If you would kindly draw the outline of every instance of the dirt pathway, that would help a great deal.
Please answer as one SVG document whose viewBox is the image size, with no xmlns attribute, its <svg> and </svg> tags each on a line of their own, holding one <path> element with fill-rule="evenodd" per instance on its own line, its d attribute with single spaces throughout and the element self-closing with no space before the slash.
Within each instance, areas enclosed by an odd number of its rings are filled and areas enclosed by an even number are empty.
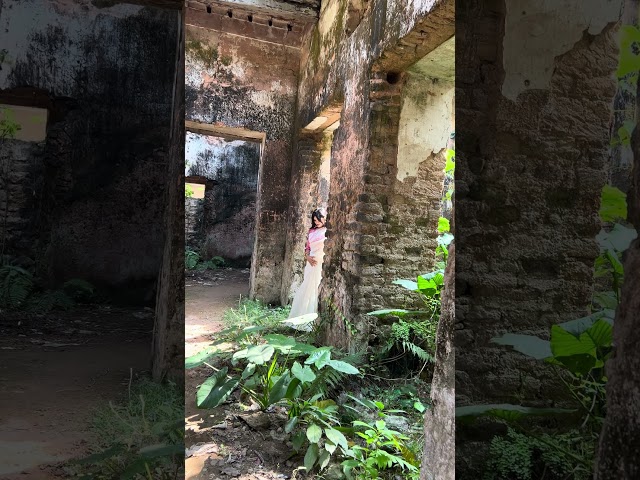
<svg viewBox="0 0 640 480">
<path fill-rule="evenodd" d="M 263 415 L 258 412 L 242 419 L 237 415 L 243 413 L 233 405 L 225 406 L 212 410 L 199 410 L 195 404 L 195 393 L 198 387 L 212 372 L 206 367 L 187 370 L 186 378 L 185 407 L 186 423 L 185 440 L 188 451 L 186 462 L 186 480 L 209 480 L 225 478 L 244 480 L 266 480 L 291 478 L 292 463 L 288 459 L 291 449 L 285 442 L 278 419 L 283 419 L 283 411 Z M 216 332 L 226 328 L 222 322 L 223 311 L 238 304 L 239 297 L 248 295 L 249 285 L 249 269 L 224 269 L 186 279 L 186 303 L 185 336 L 187 356 L 197 353 L 210 343 Z"/>
<path fill-rule="evenodd" d="M 0 478 L 7 480 L 31 478 L 39 480 L 59 479 L 63 471 L 56 464 L 85 453 L 89 444 L 87 429 L 94 408 L 111 400 L 116 400 L 127 388 L 131 368 L 136 374 L 148 369 L 153 315 L 149 310 L 125 310 L 106 307 L 92 307 L 66 312 L 43 315 L 11 314 L 3 312 L 0 325 Z"/>
</svg>

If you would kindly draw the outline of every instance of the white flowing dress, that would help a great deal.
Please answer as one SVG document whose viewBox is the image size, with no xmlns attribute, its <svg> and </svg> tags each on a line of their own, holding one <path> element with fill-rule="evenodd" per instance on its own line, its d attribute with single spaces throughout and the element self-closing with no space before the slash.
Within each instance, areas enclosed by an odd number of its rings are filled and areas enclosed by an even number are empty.
<svg viewBox="0 0 640 480">
<path fill-rule="evenodd" d="M 288 318 L 292 318 L 312 313 L 317 313 L 318 301 L 318 290 L 322 275 L 322 269 L 324 254 L 323 248 L 326 236 L 326 227 L 309 230 L 307 246 L 310 255 L 318 262 L 313 266 L 307 261 L 304 270 L 304 278 L 302 283 L 297 290 L 294 296 L 291 311 Z"/>
</svg>

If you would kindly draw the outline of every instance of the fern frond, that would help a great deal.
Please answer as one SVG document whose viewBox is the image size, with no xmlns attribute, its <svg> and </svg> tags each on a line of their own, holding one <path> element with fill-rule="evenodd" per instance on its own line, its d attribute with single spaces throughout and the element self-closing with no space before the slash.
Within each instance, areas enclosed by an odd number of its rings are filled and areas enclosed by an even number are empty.
<svg viewBox="0 0 640 480">
<path fill-rule="evenodd" d="M 403 341 L 402 344 L 404 350 L 412 354 L 417 357 L 421 360 L 425 362 L 433 362 L 434 360 L 433 356 L 423 349 L 417 345 L 411 342 Z"/>
<path fill-rule="evenodd" d="M 0 306 L 8 308 L 18 308 L 23 304 L 29 296 L 33 288 L 33 279 L 31 273 L 20 267 L 12 265 L 6 265 L 0 268 Z"/>
<path fill-rule="evenodd" d="M 312 396 L 317 394 L 321 394 L 323 398 L 328 397 L 333 392 L 339 389 L 342 387 L 342 383 L 347 374 L 338 371 L 331 368 L 323 368 L 317 373 L 316 378 L 310 387 L 308 393 L 308 395 Z"/>
<path fill-rule="evenodd" d="M 48 292 L 38 295 L 32 296 L 27 308 L 32 311 L 41 312 L 47 312 L 56 309 L 60 309 L 67 310 L 73 307 L 75 303 L 73 300 L 62 291 L 58 290 L 59 291 Z"/>
</svg>

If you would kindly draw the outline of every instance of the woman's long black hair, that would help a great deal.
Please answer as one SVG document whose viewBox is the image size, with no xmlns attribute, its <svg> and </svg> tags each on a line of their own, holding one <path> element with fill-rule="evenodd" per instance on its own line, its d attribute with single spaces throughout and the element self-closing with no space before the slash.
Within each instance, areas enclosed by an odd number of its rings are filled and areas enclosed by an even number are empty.
<svg viewBox="0 0 640 480">
<path fill-rule="evenodd" d="M 315 225 L 314 219 L 318 219 L 320 222 L 325 217 L 320 210 L 314 210 L 311 215 L 311 229 L 313 229 L 317 228 Z"/>
</svg>

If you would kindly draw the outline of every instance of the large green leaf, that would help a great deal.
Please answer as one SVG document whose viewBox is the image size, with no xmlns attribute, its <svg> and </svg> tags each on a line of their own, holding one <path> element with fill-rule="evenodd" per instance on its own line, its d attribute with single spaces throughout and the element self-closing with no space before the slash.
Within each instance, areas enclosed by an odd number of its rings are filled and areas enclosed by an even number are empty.
<svg viewBox="0 0 640 480">
<path fill-rule="evenodd" d="M 593 300 L 603 308 L 609 309 L 613 309 L 617 308 L 618 304 L 618 299 L 614 291 L 608 291 L 606 292 L 599 292 L 594 295 Z"/>
<path fill-rule="evenodd" d="M 578 354 L 562 356 L 555 356 L 550 359 L 548 359 L 549 363 L 560 364 L 567 368 L 571 372 L 575 374 L 584 376 L 594 368 L 603 364 L 597 360 L 595 354 L 589 353 L 582 353 Z"/>
<path fill-rule="evenodd" d="M 450 224 L 449 220 L 443 217 L 439 217 L 438 224 L 438 232 L 441 233 L 446 233 L 450 231 Z"/>
<path fill-rule="evenodd" d="M 271 358 L 275 352 L 275 350 L 273 346 L 266 344 L 251 346 L 245 349 L 241 350 L 237 352 L 233 355 L 233 359 L 247 359 L 248 362 L 253 363 L 257 365 L 262 365 L 271 359 Z"/>
<path fill-rule="evenodd" d="M 294 377 L 289 384 L 285 397 L 290 400 L 293 400 L 299 397 L 302 393 L 302 386 L 300 380 Z"/>
<path fill-rule="evenodd" d="M 291 379 L 289 372 L 286 372 L 278 378 L 273 386 L 269 392 L 269 403 L 274 404 L 285 398 Z"/>
<path fill-rule="evenodd" d="M 562 323 L 557 326 L 577 337 L 588 330 L 595 323 L 599 320 L 603 319 L 612 325 L 615 314 L 614 310 L 608 309 L 592 313 L 594 314 L 588 316 Z"/>
<path fill-rule="evenodd" d="M 227 368 L 225 367 L 206 380 L 199 388 L 196 395 L 196 403 L 199 408 L 214 408 L 222 404 L 239 384 L 239 379 L 232 378 L 225 381 L 227 374 Z"/>
<path fill-rule="evenodd" d="M 588 334 L 584 332 L 578 337 L 557 325 L 553 325 L 551 329 L 551 339 L 550 343 L 552 352 L 555 357 L 559 357 L 570 356 L 580 354 L 592 354 L 595 358 L 595 345 Z"/>
<path fill-rule="evenodd" d="M 397 280 L 395 280 L 391 283 L 394 284 L 399 285 L 407 289 L 412 291 L 416 291 L 418 290 L 418 286 L 417 282 L 409 280 L 401 279 Z"/>
<path fill-rule="evenodd" d="M 306 432 L 307 439 L 308 439 L 310 443 L 318 443 L 318 442 L 322 436 L 322 431 L 321 427 L 316 424 L 310 424 L 307 429 Z"/>
<path fill-rule="evenodd" d="M 298 431 L 293 435 L 292 440 L 293 447 L 295 451 L 300 451 L 306 439 L 306 434 L 302 431 Z"/>
<path fill-rule="evenodd" d="M 602 220 L 606 222 L 612 222 L 621 219 L 627 219 L 627 214 L 626 195 L 618 188 L 606 185 L 603 188 L 601 196 L 601 205 L 599 213 Z"/>
<path fill-rule="evenodd" d="M 319 456 L 319 449 L 317 443 L 311 443 L 308 448 L 304 458 L 304 466 L 307 471 L 311 471 L 317 460 Z"/>
<path fill-rule="evenodd" d="M 266 342 L 280 352 L 287 354 L 294 354 L 309 353 L 315 351 L 317 347 L 307 344 L 298 342 L 295 338 L 279 334 L 271 334 L 263 336 Z"/>
<path fill-rule="evenodd" d="M 191 369 L 206 363 L 209 359 L 218 355 L 221 353 L 229 352 L 231 348 L 231 345 L 215 345 L 215 344 L 206 348 L 202 351 L 196 354 L 185 359 L 185 369 Z"/>
<path fill-rule="evenodd" d="M 627 24 L 620 27 L 620 51 L 617 75 L 619 77 L 623 77 L 631 73 L 640 71 L 640 56 L 637 55 L 634 48 L 634 44 L 640 43 L 640 31 L 635 26 Z"/>
<path fill-rule="evenodd" d="M 335 370 L 343 373 L 350 374 L 360 374 L 359 370 L 354 366 L 348 363 L 342 361 L 330 359 L 327 363 L 330 366 Z"/>
<path fill-rule="evenodd" d="M 491 342 L 499 344 L 512 346 L 515 350 L 536 359 L 541 360 L 552 356 L 550 342 L 531 335 L 514 334 L 508 333 L 500 337 L 492 338 Z"/>
<path fill-rule="evenodd" d="M 325 434 L 328 439 L 336 445 L 340 445 L 345 451 L 348 450 L 348 445 L 346 437 L 339 431 L 333 428 L 325 428 Z"/>
<path fill-rule="evenodd" d="M 287 421 L 284 428 L 285 433 L 289 434 L 290 433 L 294 430 L 297 425 L 299 421 L 300 416 L 295 416 Z"/>
<path fill-rule="evenodd" d="M 451 244 L 451 243 L 454 239 L 454 235 L 450 233 L 445 233 L 443 234 L 438 236 L 437 239 L 438 245 L 443 246 L 447 246 Z"/>
<path fill-rule="evenodd" d="M 542 416 L 560 414 L 567 414 L 575 412 L 575 410 L 556 408 L 541 408 L 531 407 L 509 404 L 486 404 L 482 405 L 474 405 L 462 407 L 457 407 L 455 413 L 455 417 L 467 417 L 490 416 L 505 419 L 511 421 L 516 420 L 525 416 L 538 415 Z"/>
<path fill-rule="evenodd" d="M 596 238 L 603 252 L 604 251 L 612 249 L 618 252 L 623 252 L 628 249 L 632 241 L 637 238 L 637 233 L 635 229 L 627 227 L 618 223 L 617 222 L 609 233 L 602 229 Z"/>
<path fill-rule="evenodd" d="M 317 378 L 310 366 L 306 365 L 304 367 L 297 362 L 295 362 L 291 368 L 291 373 L 298 379 L 303 383 L 308 383 L 312 382 Z"/>
<path fill-rule="evenodd" d="M 585 332 L 591 339 L 596 348 L 602 348 L 611 347 L 613 340 L 613 325 L 606 319 L 599 319 Z"/>
<path fill-rule="evenodd" d="M 321 470 L 325 469 L 328 465 L 330 460 L 330 456 L 331 454 L 326 449 L 322 449 L 319 457 L 318 464 Z"/>
<path fill-rule="evenodd" d="M 303 362 L 307 365 L 313 364 L 319 369 L 323 368 L 328 362 L 331 358 L 331 352 L 330 347 L 320 347 L 309 355 L 309 357 Z"/>
<path fill-rule="evenodd" d="M 624 269 L 623 265 L 619 259 L 617 254 L 614 250 L 610 249 L 605 252 L 605 255 L 610 264 L 613 268 L 614 273 L 620 276 L 624 274 Z"/>
<path fill-rule="evenodd" d="M 444 168 L 445 173 L 449 173 L 454 171 L 455 167 L 455 151 L 452 149 L 447 149 L 445 153 L 445 160 L 446 158 L 445 166 L 445 170 Z"/>
</svg>

